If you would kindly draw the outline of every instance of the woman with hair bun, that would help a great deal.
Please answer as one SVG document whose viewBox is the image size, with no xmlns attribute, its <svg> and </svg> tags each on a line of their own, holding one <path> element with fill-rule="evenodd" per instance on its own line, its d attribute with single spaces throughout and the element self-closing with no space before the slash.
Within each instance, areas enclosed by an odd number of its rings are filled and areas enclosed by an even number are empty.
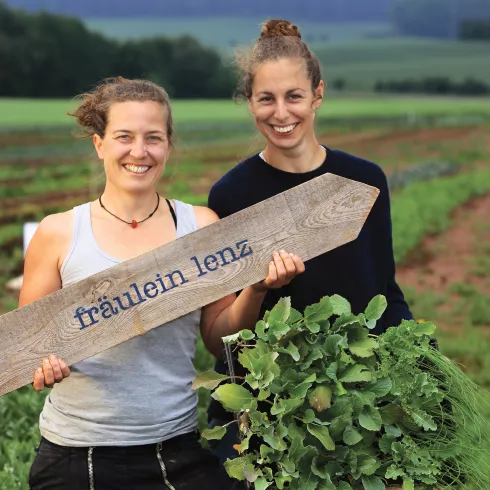
<svg viewBox="0 0 490 490">
<path fill-rule="evenodd" d="M 34 375 L 33 387 L 38 390 L 55 385 L 46 400 L 40 419 L 41 442 L 31 469 L 29 482 L 31 490 L 130 490 L 173 490 L 219 490 L 218 476 L 222 470 L 214 456 L 200 446 L 197 430 L 197 397 L 191 386 L 195 373 L 193 364 L 198 327 L 207 348 L 214 354 L 221 352 L 221 337 L 234 333 L 247 326 L 253 328 L 265 293 L 270 288 L 281 287 L 305 269 L 302 261 L 294 254 L 281 251 L 273 255 L 267 279 L 245 289 L 238 298 L 233 294 L 74 365 L 69 368 L 65 362 L 54 355 L 44 360 Z M 99 159 L 103 161 L 106 178 L 105 189 L 99 198 L 68 211 L 46 217 L 37 229 L 26 254 L 24 281 L 20 297 L 21 306 L 43 297 L 61 288 L 160 246 L 217 220 L 216 214 L 209 209 L 163 198 L 156 191 L 156 185 L 163 172 L 172 147 L 173 125 L 170 101 L 164 89 L 146 80 L 129 80 L 120 77 L 106 80 L 89 93 L 83 94 L 74 115 L 86 136 L 92 138 Z M 110 308 L 124 307 L 102 297 Z"/>
<path fill-rule="evenodd" d="M 208 205 L 222 218 L 323 174 L 330 173 L 378 187 L 380 193 L 359 236 L 356 240 L 309 261 L 305 272 L 283 288 L 268 292 L 262 305 L 259 318 L 282 297 L 290 296 L 293 307 L 301 311 L 327 295 L 339 294 L 350 301 L 354 313 L 362 312 L 373 297 L 379 294 L 386 296 L 388 304 L 385 314 L 377 323 L 374 333 L 379 333 L 412 317 L 402 292 L 396 282 L 392 238 L 389 195 L 386 177 L 379 166 L 371 162 L 319 143 L 314 128 L 315 116 L 322 103 L 325 86 L 317 59 L 302 39 L 298 27 L 285 20 L 269 20 L 263 24 L 261 35 L 250 49 L 237 55 L 237 63 L 242 73 L 239 95 L 246 100 L 257 128 L 265 139 L 265 148 L 260 152 L 242 161 L 219 180 L 210 191 Z M 223 460 L 235 457 L 236 424 L 231 424 L 229 435 L 220 441 L 212 441 L 214 452 Z M 222 425 L 230 420 L 230 415 L 213 399 L 209 412 L 211 426 Z M 227 367 L 222 360 L 215 368 L 224 373 Z M 235 373 L 240 374 L 240 365 L 236 362 Z"/>
</svg>

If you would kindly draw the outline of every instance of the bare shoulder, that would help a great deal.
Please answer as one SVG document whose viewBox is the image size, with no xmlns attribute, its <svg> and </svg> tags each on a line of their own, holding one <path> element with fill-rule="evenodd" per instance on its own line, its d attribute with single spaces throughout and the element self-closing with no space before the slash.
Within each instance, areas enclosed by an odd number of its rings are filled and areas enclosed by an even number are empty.
<svg viewBox="0 0 490 490">
<path fill-rule="evenodd" d="M 72 238 L 74 222 L 74 210 L 54 214 L 46 216 L 40 223 L 29 245 L 26 256 L 27 259 L 34 254 L 41 253 L 44 255 L 48 254 L 53 257 L 62 262 L 69 248 Z"/>
<path fill-rule="evenodd" d="M 215 212 L 208 208 L 203 206 L 193 206 L 194 211 L 197 223 L 200 228 L 204 227 L 217 221 L 219 221 L 219 217 Z"/>
<path fill-rule="evenodd" d="M 71 239 L 73 229 L 74 213 L 73 209 L 68 211 L 54 214 L 46 216 L 40 223 L 38 228 L 36 231 L 37 238 L 42 238 L 52 240 L 58 240 Z"/>
<path fill-rule="evenodd" d="M 61 279 L 59 271 L 70 245 L 73 227 L 74 215 L 73 211 L 50 215 L 43 219 L 36 230 L 27 250 L 24 266 L 24 277 L 18 305 L 22 306 L 47 295 L 61 288 Z"/>
</svg>

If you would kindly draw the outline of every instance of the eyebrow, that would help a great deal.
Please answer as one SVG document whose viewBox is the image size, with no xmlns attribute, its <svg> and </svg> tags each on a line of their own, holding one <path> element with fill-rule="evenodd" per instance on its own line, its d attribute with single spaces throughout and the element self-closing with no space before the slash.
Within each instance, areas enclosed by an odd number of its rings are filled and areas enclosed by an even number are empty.
<svg viewBox="0 0 490 490">
<path fill-rule="evenodd" d="M 295 88 L 287 90 L 286 94 L 289 94 L 296 91 L 300 91 L 305 92 L 305 90 L 301 88 L 297 87 L 299 88 Z M 273 95 L 273 93 L 269 91 L 261 91 L 260 93 L 259 91 L 257 95 L 262 95 L 260 94 L 267 95 Z"/>
<path fill-rule="evenodd" d="M 113 134 L 120 132 L 125 133 L 132 133 L 133 131 L 126 129 L 120 129 L 113 131 Z M 151 130 L 153 131 L 149 131 L 145 134 L 165 134 L 164 131 L 156 130 Z"/>
</svg>

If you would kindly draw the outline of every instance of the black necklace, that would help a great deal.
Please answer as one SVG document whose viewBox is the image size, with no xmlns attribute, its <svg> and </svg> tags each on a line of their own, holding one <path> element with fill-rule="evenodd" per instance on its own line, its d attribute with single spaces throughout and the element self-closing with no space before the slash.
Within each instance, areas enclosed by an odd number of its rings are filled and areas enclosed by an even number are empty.
<svg viewBox="0 0 490 490">
<path fill-rule="evenodd" d="M 123 222 L 129 225 L 133 228 L 135 228 L 141 223 L 147 220 L 153 216 L 158 209 L 160 201 L 160 197 L 159 197 L 158 193 L 156 193 L 157 197 L 157 204 L 154 210 L 144 219 L 140 221 L 133 220 L 130 222 L 124 220 L 120 218 L 108 210 L 103 204 L 100 195 L 99 200 L 100 206 L 107 212 L 114 217 Z"/>
</svg>

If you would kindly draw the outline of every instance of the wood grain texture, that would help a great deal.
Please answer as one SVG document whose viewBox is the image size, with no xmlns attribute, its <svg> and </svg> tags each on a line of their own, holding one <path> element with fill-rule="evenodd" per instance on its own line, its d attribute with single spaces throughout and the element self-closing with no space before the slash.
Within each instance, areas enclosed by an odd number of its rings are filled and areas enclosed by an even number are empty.
<svg viewBox="0 0 490 490">
<path fill-rule="evenodd" d="M 90 357 L 137 335 L 141 334 L 265 278 L 273 250 L 284 249 L 297 254 L 305 261 L 354 240 L 358 235 L 379 192 L 376 188 L 332 174 L 325 174 L 158 248 L 73 284 L 39 300 L 0 317 L 0 396 L 32 382 L 34 370 L 47 355 L 56 354 L 71 364 Z M 230 250 L 218 253 L 228 247 L 235 251 L 235 261 Z M 123 311 L 118 305 L 129 307 Z M 162 282 L 156 282 L 158 273 Z M 209 269 L 205 269 L 206 256 Z"/>
</svg>

